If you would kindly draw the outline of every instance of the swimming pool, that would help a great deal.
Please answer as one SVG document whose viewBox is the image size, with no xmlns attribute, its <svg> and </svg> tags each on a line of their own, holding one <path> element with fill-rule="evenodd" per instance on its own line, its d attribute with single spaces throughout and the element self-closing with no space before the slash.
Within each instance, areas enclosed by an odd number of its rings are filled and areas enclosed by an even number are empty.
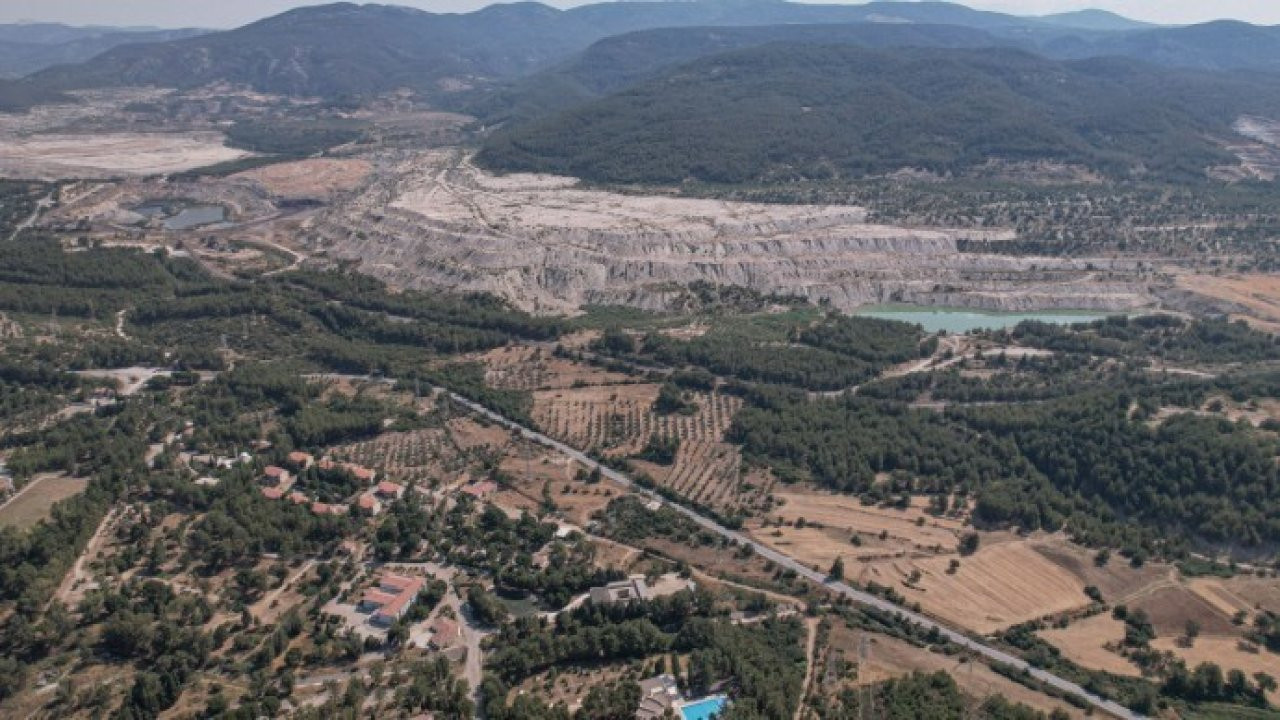
<svg viewBox="0 0 1280 720">
<path fill-rule="evenodd" d="M 681 709 L 681 714 L 685 720 L 708 720 L 719 714 L 727 703 L 727 698 L 723 696 L 714 696 L 686 704 Z"/>
</svg>

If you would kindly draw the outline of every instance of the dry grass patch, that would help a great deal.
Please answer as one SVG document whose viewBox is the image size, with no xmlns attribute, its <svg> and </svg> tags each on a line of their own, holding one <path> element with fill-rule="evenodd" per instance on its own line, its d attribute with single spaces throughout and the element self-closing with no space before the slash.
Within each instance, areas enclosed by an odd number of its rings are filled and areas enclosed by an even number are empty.
<svg viewBox="0 0 1280 720">
<path fill-rule="evenodd" d="M 336 194 L 357 188 L 372 171 L 372 166 L 367 160 L 353 159 L 314 158 L 300 161 L 268 166 L 237 174 L 233 178 L 252 181 L 274 196 L 289 199 L 313 198 L 326 199 Z"/>
<path fill-rule="evenodd" d="M 1154 587 L 1166 585 L 1172 581 L 1174 570 L 1168 564 L 1148 563 L 1140 568 L 1134 568 L 1117 556 L 1101 568 L 1093 561 L 1096 553 L 1062 539 L 1033 544 L 1033 549 L 1042 556 L 1079 578 L 1084 585 L 1098 587 L 1105 601 L 1115 604 L 1140 595 Z"/>
<path fill-rule="evenodd" d="M 493 502 L 506 510 L 516 512 L 527 511 L 536 513 L 543 508 L 544 498 L 550 498 L 558 512 L 575 525 L 584 526 L 590 522 L 592 515 L 606 507 L 611 500 L 619 494 L 620 489 L 610 483 L 588 484 L 575 479 L 583 467 L 560 454 L 538 450 L 522 451 L 514 446 L 501 461 L 500 470 L 510 478 L 511 485 L 502 489 L 493 498 Z"/>
<path fill-rule="evenodd" d="M 1175 637 L 1161 637 L 1152 641 L 1152 646 L 1158 650 L 1172 652 L 1184 661 L 1189 668 L 1193 668 L 1202 663 L 1208 662 L 1217 664 L 1225 671 L 1233 669 L 1240 669 L 1250 676 L 1258 672 L 1264 672 L 1275 676 L 1280 673 L 1280 656 L 1263 650 L 1255 652 L 1244 649 L 1237 637 L 1198 637 L 1190 648 L 1181 647 Z M 1274 704 L 1280 700 L 1280 692 L 1273 692 L 1268 694 L 1269 701 Z"/>
<path fill-rule="evenodd" d="M 40 521 L 48 517 L 54 504 L 78 494 L 86 489 L 88 482 L 86 478 L 69 477 L 59 474 L 38 476 L 0 508 L 0 527 L 12 527 L 19 530 L 25 530 L 34 526 Z"/>
<path fill-rule="evenodd" d="M 1238 636 L 1238 629 L 1231 622 L 1229 617 L 1216 606 L 1186 587 L 1178 585 L 1156 589 L 1129 603 L 1130 609 L 1137 608 L 1146 612 L 1158 636 L 1165 638 L 1175 638 L 1183 634 L 1188 621 L 1194 621 L 1200 625 L 1202 635 Z"/>
<path fill-rule="evenodd" d="M 1193 592 L 1225 614 L 1232 615 L 1241 610 L 1251 613 L 1261 609 L 1280 613 L 1280 582 L 1275 578 L 1261 578 L 1254 576 L 1243 575 L 1228 579 L 1216 578 L 1197 578 L 1188 581 L 1187 585 Z"/>
<path fill-rule="evenodd" d="M 998 674 L 980 662 L 961 662 L 959 656 L 952 657 L 927 651 L 900 640 L 886 636 L 870 634 L 836 623 L 831 629 L 829 658 L 840 654 L 847 662 L 859 663 L 859 644 L 866 638 L 869 657 L 859 668 L 856 680 L 846 684 L 861 686 L 878 683 L 916 671 L 925 672 L 943 671 L 952 676 L 965 694 L 980 701 L 991 695 L 999 694 L 1014 702 L 1019 702 L 1046 713 L 1061 707 L 1073 718 L 1085 717 L 1081 711 L 1065 703 L 1030 689 Z M 835 689 L 828 684 L 827 690 Z"/>
<path fill-rule="evenodd" d="M 963 558 L 955 574 L 947 572 L 951 558 L 935 557 L 893 564 L 900 581 L 905 581 L 914 569 L 922 572 L 919 581 L 902 592 L 908 599 L 919 602 L 925 611 L 957 625 L 985 634 L 1016 624 L 1083 607 L 1089 602 L 1083 592 L 1084 584 L 1076 577 L 1037 553 L 1029 541 L 1012 541 L 985 548 L 970 557 Z"/>
<path fill-rule="evenodd" d="M 829 528 L 806 527 L 802 528 L 785 527 L 773 529 L 758 529 L 751 534 L 772 548 L 823 572 L 830 568 L 837 557 L 843 557 L 846 564 L 846 573 L 851 576 L 857 574 L 861 580 L 861 567 L 854 567 L 849 564 L 869 555 L 867 549 L 853 546 L 849 541 L 849 537 Z"/>
<path fill-rule="evenodd" d="M 1060 650 L 1066 658 L 1084 667 L 1104 671 L 1123 676 L 1140 677 L 1142 673 L 1133 663 L 1116 653 L 1105 648 L 1106 644 L 1119 644 L 1125 637 L 1125 625 L 1106 612 L 1072 623 L 1068 628 L 1056 628 L 1040 631 L 1039 636 Z"/>
<path fill-rule="evenodd" d="M 511 443 L 512 436 L 510 431 L 492 423 L 482 423 L 467 417 L 450 420 L 446 425 L 449 436 L 457 448 L 467 452 L 479 449 L 502 449 Z"/>
<path fill-rule="evenodd" d="M 772 493 L 779 505 L 771 515 L 790 523 L 801 520 L 844 531 L 846 541 L 856 533 L 868 540 L 879 537 L 883 533 L 887 533 L 887 539 L 920 550 L 932 550 L 936 545 L 945 551 L 954 551 L 964 527 L 960 519 L 936 517 L 925 512 L 926 501 L 916 499 L 910 508 L 902 509 L 865 506 L 855 497 L 815 491 L 795 490 Z"/>
<path fill-rule="evenodd" d="M 1248 310 L 1250 314 L 1240 316 L 1257 328 L 1270 332 L 1280 332 L 1280 276 L 1272 274 L 1239 274 L 1222 276 L 1204 275 L 1185 275 L 1178 277 L 1177 282 L 1179 286 L 1202 295 L 1240 305 Z"/>
</svg>

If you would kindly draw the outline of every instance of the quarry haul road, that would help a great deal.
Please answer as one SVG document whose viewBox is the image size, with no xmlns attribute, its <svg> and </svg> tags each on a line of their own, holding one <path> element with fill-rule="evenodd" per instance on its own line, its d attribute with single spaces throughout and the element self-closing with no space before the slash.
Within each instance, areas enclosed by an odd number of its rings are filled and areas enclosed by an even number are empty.
<svg viewBox="0 0 1280 720">
<path fill-rule="evenodd" d="M 729 529 L 689 508 L 669 501 L 656 493 L 639 486 L 626 474 L 601 464 L 575 448 L 528 428 L 460 395 L 443 388 L 433 388 L 460 406 L 518 433 L 527 439 L 560 452 L 591 469 L 597 469 L 605 476 L 634 492 L 674 510 L 708 531 L 750 547 L 760 556 L 838 594 L 842 595 L 861 605 L 901 616 L 905 620 L 937 632 L 950 641 L 990 660 L 1008 665 L 1061 692 L 1076 696 L 1093 707 L 1122 720 L 1147 720 L 1145 716 L 1134 712 L 1119 704 L 1091 693 L 1080 686 L 1056 675 L 1034 667 L 1025 661 L 999 649 L 983 643 L 923 615 L 905 609 L 880 597 L 856 589 L 840 581 L 836 581 L 798 561 L 736 531 Z M 376 380 L 370 377 L 333 375 L 321 377 Z M 381 379 L 391 384 L 395 380 Z"/>
</svg>

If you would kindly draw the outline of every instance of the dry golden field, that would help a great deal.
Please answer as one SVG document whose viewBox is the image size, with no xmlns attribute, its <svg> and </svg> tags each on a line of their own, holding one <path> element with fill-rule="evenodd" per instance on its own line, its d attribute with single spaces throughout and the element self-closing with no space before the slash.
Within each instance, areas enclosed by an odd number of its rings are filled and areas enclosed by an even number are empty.
<svg viewBox="0 0 1280 720">
<path fill-rule="evenodd" d="M 1070 705 L 1030 689 L 996 673 L 980 662 L 961 662 L 960 656 L 948 656 L 931 652 L 891 637 L 864 633 L 837 623 L 830 632 L 830 651 L 827 658 L 840 656 L 849 662 L 860 663 L 857 678 L 848 684 L 858 687 L 881 682 L 917 671 L 924 672 L 945 671 L 953 677 L 962 691 L 979 703 L 988 696 L 998 693 L 1013 701 L 1022 703 L 1046 713 L 1060 707 L 1073 718 L 1083 718 L 1083 713 Z M 868 656 L 865 663 L 860 662 L 859 651 L 865 637 Z M 832 684 L 828 682 L 823 690 L 830 691 L 846 683 Z"/>
<path fill-rule="evenodd" d="M 1245 650 L 1237 637 L 1213 637 L 1203 636 L 1196 639 L 1191 647 L 1182 647 L 1174 636 L 1156 638 L 1152 643 L 1153 647 L 1159 650 L 1172 652 L 1180 658 L 1191 668 L 1206 662 L 1215 663 L 1225 670 L 1240 669 L 1250 676 L 1258 672 L 1264 672 L 1274 676 L 1280 675 L 1280 656 L 1265 650 L 1255 651 Z M 1280 700 L 1280 692 L 1272 692 L 1267 696 L 1273 704 Z"/>
<path fill-rule="evenodd" d="M 1071 623 L 1068 628 L 1053 628 L 1037 633 L 1045 640 L 1059 649 L 1066 658 L 1084 667 L 1105 671 L 1118 675 L 1137 677 L 1141 675 L 1137 666 L 1117 653 L 1107 649 L 1105 645 L 1121 643 L 1125 634 L 1125 624 L 1108 613 L 1103 613 Z"/>
<path fill-rule="evenodd" d="M 1249 314 L 1240 316 L 1257 328 L 1270 332 L 1280 332 L 1280 276 L 1272 274 L 1240 274 L 1219 276 L 1209 275 L 1182 275 L 1176 280 L 1179 286 L 1199 294 L 1237 304 L 1249 310 Z"/>
<path fill-rule="evenodd" d="M 895 563 L 895 570 L 902 568 L 908 573 L 917 568 L 923 574 L 914 587 L 901 591 L 908 599 L 920 602 L 925 611 L 953 623 L 981 633 L 989 633 L 1015 624 L 1082 607 L 1089 603 L 1083 592 L 1084 585 L 1079 578 L 1044 558 L 1026 541 L 1012 541 L 981 549 L 976 554 L 961 559 L 959 569 L 954 573 L 947 572 L 951 557 L 920 558 L 909 563 Z"/>
<path fill-rule="evenodd" d="M 26 530 L 48 516 L 54 504 L 84 491 L 88 483 L 88 479 L 54 475 L 43 475 L 35 478 L 26 486 L 0 507 L 0 527 L 12 527 L 19 530 Z"/>
</svg>

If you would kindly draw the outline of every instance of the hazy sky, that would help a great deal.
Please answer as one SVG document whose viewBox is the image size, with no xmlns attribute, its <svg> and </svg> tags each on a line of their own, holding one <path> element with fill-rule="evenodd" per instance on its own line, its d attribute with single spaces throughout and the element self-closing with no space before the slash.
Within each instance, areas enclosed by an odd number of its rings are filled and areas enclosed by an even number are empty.
<svg viewBox="0 0 1280 720">
<path fill-rule="evenodd" d="M 311 0 L 0 0 L 0 22 L 42 20 L 81 24 L 231 27 L 301 5 L 318 4 Z M 1188 23 L 1226 17 L 1268 24 L 1280 24 L 1280 0 L 1087 0 L 971 0 L 965 5 L 1020 14 L 1038 14 L 1093 7 L 1105 8 L 1139 19 L 1168 23 Z M 400 0 L 391 4 L 409 5 L 439 12 L 466 11 L 489 4 L 491 0 Z M 579 4 L 582 0 L 549 0 L 549 4 L 563 6 Z"/>
</svg>

